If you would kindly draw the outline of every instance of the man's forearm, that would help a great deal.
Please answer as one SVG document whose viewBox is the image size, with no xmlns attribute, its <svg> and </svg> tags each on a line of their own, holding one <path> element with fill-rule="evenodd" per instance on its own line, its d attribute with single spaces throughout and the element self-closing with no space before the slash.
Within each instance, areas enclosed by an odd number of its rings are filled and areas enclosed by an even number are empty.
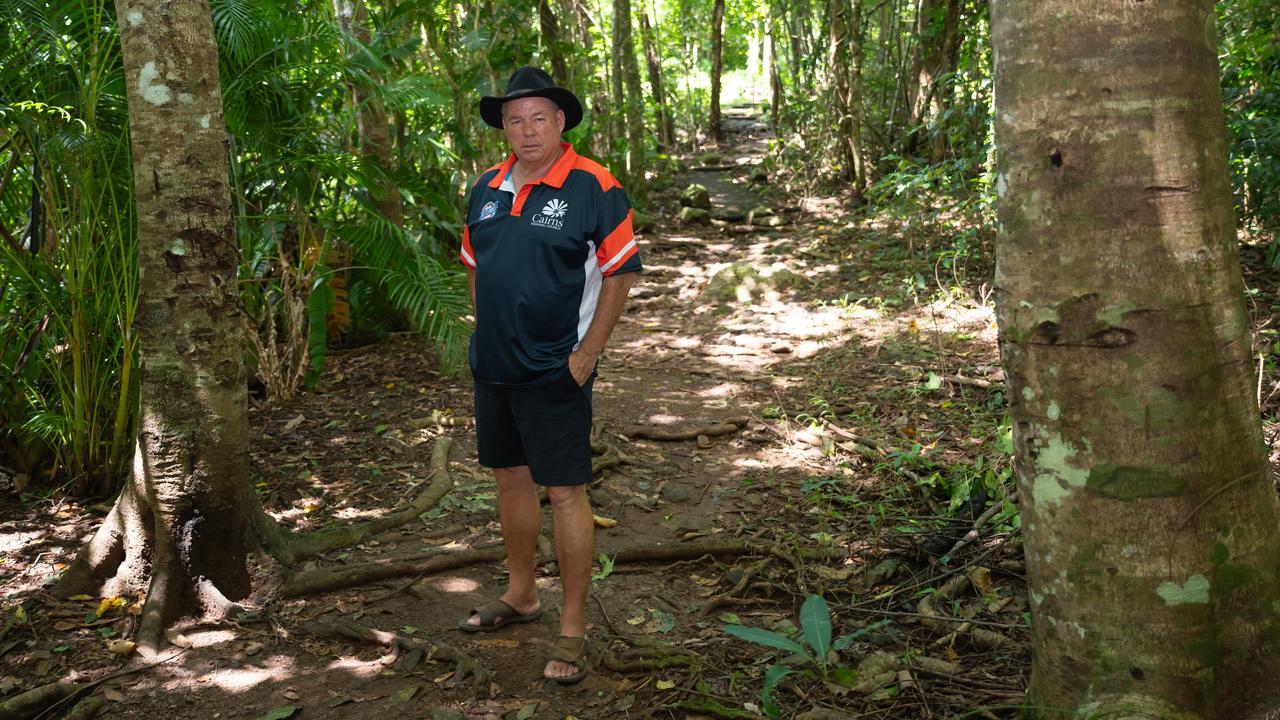
<svg viewBox="0 0 1280 720">
<path fill-rule="evenodd" d="M 591 324 L 579 346 L 578 352 L 590 357 L 593 362 L 601 354 L 624 309 L 628 294 L 636 279 L 636 273 L 632 272 L 608 277 L 603 280 L 595 314 Z"/>
</svg>

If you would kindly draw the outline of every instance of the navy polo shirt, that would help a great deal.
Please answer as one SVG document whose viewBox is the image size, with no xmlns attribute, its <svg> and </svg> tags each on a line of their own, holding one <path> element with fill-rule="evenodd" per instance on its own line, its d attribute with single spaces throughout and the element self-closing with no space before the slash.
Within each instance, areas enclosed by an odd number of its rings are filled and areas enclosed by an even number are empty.
<svg viewBox="0 0 1280 720">
<path fill-rule="evenodd" d="M 470 366 L 476 382 L 503 387 L 530 387 L 550 382 L 566 367 L 569 354 L 578 347 L 594 317 L 603 277 L 642 269 L 633 234 L 631 203 L 615 178 L 602 166 L 578 155 L 568 143 L 560 143 L 564 153 L 543 177 L 520 188 L 514 195 L 503 184 L 516 160 L 514 155 L 482 174 L 471 191 L 459 259 L 476 272 L 476 327 L 470 343 Z"/>
</svg>

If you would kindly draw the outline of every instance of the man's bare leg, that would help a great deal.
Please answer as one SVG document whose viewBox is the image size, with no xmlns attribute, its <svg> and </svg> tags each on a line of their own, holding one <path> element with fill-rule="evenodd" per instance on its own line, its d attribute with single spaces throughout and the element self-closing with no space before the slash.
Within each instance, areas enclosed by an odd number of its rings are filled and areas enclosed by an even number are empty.
<svg viewBox="0 0 1280 720">
<path fill-rule="evenodd" d="M 548 495 L 552 509 L 555 546 L 564 597 L 560 623 L 560 635 L 575 637 L 586 637 L 586 600 L 589 588 L 594 542 L 594 526 L 586 485 L 560 487 L 547 487 Z M 545 666 L 544 675 L 549 678 L 566 677 L 577 672 L 579 668 L 553 659 Z"/>
<path fill-rule="evenodd" d="M 540 606 L 535 583 L 536 543 L 541 527 L 541 511 L 539 497 L 527 465 L 494 469 L 498 498 L 498 512 L 508 564 L 508 589 L 500 598 L 521 614 L 533 613 Z M 473 616 L 466 621 L 472 625 L 480 624 L 479 616 Z"/>
</svg>

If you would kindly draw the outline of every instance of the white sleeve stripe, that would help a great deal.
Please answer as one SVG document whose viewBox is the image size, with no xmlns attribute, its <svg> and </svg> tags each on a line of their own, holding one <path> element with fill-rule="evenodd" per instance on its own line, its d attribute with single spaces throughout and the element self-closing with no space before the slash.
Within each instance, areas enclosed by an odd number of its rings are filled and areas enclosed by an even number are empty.
<svg viewBox="0 0 1280 720">
<path fill-rule="evenodd" d="M 630 250 L 636 246 L 636 242 L 633 238 L 624 246 L 607 262 L 603 265 L 601 267 L 602 272 L 607 271 L 621 260 L 626 254 Z"/>
<path fill-rule="evenodd" d="M 472 256 L 467 252 L 465 248 L 461 248 L 461 254 L 466 263 L 473 268 L 476 268 L 476 263 Z"/>
</svg>

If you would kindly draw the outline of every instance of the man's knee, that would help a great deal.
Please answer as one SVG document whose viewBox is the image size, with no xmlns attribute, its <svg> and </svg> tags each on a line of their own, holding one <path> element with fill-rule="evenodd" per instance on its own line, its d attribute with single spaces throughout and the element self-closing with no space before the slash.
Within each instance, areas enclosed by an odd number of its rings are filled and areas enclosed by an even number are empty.
<svg viewBox="0 0 1280 720">
<path fill-rule="evenodd" d="M 587 486 L 583 484 L 570 486 L 551 486 L 546 488 L 549 502 L 555 512 L 574 511 L 581 507 L 589 507 L 589 503 L 587 491 Z"/>
</svg>

